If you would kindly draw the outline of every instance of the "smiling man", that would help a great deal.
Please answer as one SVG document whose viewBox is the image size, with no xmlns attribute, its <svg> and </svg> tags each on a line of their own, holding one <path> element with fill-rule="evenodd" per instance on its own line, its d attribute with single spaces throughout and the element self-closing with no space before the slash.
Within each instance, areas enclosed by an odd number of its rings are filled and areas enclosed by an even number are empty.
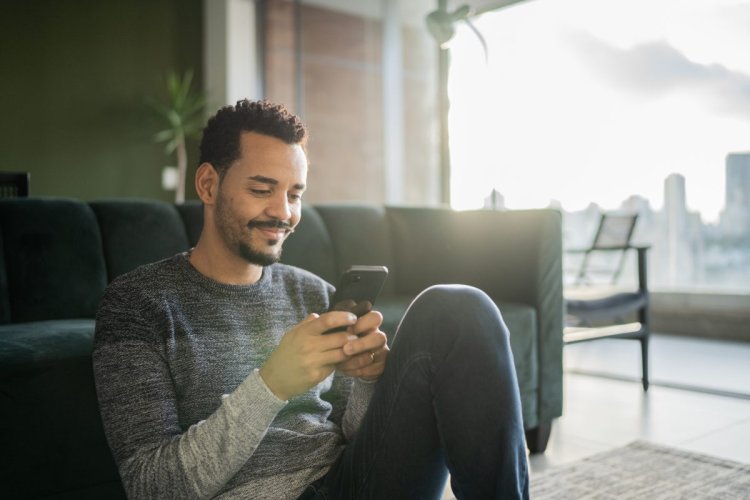
<svg viewBox="0 0 750 500">
<path fill-rule="evenodd" d="M 288 144 L 281 139 L 253 131 L 241 134 L 237 145 L 241 160 L 231 170 L 228 165 L 216 167 L 211 162 L 202 162 L 196 175 L 196 186 L 206 207 L 206 229 L 191 256 L 191 260 L 198 269 L 209 271 L 210 259 L 219 258 L 213 265 L 222 265 L 232 273 L 239 268 L 252 274 L 245 276 L 217 276 L 220 281 L 225 278 L 242 283 L 259 279 L 261 268 L 279 260 L 283 241 L 300 219 L 301 201 L 307 174 L 307 163 L 302 143 Z M 208 135 L 204 143 L 204 156 L 211 155 Z"/>
<path fill-rule="evenodd" d="M 343 311 L 326 312 L 334 288 L 309 272 L 279 263 L 283 242 L 299 222 L 307 176 L 306 131 L 300 120 L 278 105 L 244 100 L 219 110 L 204 130 L 195 185 L 204 208 L 204 228 L 194 249 L 128 273 L 110 284 L 98 310 L 93 360 L 100 407 L 107 437 L 129 498 L 439 498 L 449 468 L 458 498 L 527 498 L 528 480 L 518 390 L 506 329 L 498 310 L 484 293 L 466 286 L 431 287 L 417 298 L 402 321 L 391 352 L 380 326 L 383 317 L 375 310 L 359 318 Z M 347 331 L 323 335 L 326 330 L 344 326 Z"/>
</svg>

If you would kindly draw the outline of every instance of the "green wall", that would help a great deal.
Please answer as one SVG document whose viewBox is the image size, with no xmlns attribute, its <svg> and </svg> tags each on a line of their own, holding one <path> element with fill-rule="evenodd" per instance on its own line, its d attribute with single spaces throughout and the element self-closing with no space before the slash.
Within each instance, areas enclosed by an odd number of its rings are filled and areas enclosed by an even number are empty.
<svg viewBox="0 0 750 500">
<path fill-rule="evenodd" d="M 89 200 L 114 197 L 138 197 L 174 200 L 174 192 L 161 189 L 161 170 L 164 165 L 175 165 L 174 157 L 165 155 L 162 145 L 153 142 L 152 135 L 163 127 L 146 103 L 147 98 L 165 98 L 165 75 L 168 70 L 194 69 L 196 88 L 202 88 L 202 0 L 63 0 L 53 1 L 3 0 L 0 21 L 0 171 L 31 171 L 30 195 L 35 196 L 65 196 Z M 189 146 L 188 197 L 194 197 L 192 179 L 197 159 L 197 144 L 194 140 Z"/>
</svg>

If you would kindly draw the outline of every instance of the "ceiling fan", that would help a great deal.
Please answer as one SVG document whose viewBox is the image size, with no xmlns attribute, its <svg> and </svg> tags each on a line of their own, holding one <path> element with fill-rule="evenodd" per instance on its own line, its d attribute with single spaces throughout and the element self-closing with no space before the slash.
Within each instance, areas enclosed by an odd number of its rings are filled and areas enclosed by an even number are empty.
<svg viewBox="0 0 750 500">
<path fill-rule="evenodd" d="M 448 12 L 447 7 L 447 1 L 440 2 L 440 7 L 426 16 L 426 22 L 428 30 L 435 39 L 441 48 L 446 48 L 446 44 L 452 39 L 455 34 L 455 24 L 461 21 L 465 22 L 478 38 L 483 48 L 486 59 L 488 55 L 488 50 L 486 42 L 482 34 L 474 25 L 471 21 L 471 18 L 476 17 L 487 12 L 500 9 L 525 0 L 500 0 L 495 2 L 491 2 L 479 7 L 473 8 L 468 5 L 462 5 L 458 7 L 452 12 Z"/>
</svg>

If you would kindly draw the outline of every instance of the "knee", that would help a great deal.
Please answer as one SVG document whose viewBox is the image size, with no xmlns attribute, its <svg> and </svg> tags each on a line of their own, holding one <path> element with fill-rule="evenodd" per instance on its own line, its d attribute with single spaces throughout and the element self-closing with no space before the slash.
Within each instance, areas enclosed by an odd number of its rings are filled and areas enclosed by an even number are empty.
<svg viewBox="0 0 750 500">
<path fill-rule="evenodd" d="M 465 285 L 435 285 L 424 290 L 415 300 L 411 307 L 421 314 L 430 315 L 435 319 L 436 323 L 444 325 L 454 332 L 458 330 L 473 333 L 477 335 L 507 336 L 508 333 L 500 312 L 490 297 L 480 289 Z"/>
<path fill-rule="evenodd" d="M 414 302 L 415 304 L 419 304 L 441 312 L 456 312 L 461 311 L 479 313 L 488 310 L 496 309 L 495 304 L 486 293 L 479 289 L 468 285 L 452 284 L 450 285 L 438 285 L 430 286 L 418 295 Z"/>
<path fill-rule="evenodd" d="M 461 285 L 438 285 L 424 290 L 413 302 L 402 319 L 394 339 L 394 349 L 397 344 L 409 346 L 413 349 L 431 352 L 438 359 L 443 360 L 452 353 L 459 353 L 462 360 L 471 359 L 478 363 L 482 360 L 510 359 L 512 355 L 510 347 L 510 334 L 497 307 L 487 294 L 477 288 Z"/>
</svg>

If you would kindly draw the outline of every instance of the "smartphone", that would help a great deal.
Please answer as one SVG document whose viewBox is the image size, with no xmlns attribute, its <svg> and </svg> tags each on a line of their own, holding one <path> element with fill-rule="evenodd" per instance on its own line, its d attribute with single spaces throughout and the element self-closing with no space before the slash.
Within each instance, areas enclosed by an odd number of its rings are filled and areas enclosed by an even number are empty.
<svg viewBox="0 0 750 500">
<path fill-rule="evenodd" d="M 328 311 L 350 311 L 359 317 L 371 311 L 388 275 L 388 269 L 384 266 L 371 266 L 355 265 L 347 269 L 342 275 Z M 345 331 L 345 326 L 324 331 L 324 334 Z"/>
</svg>

